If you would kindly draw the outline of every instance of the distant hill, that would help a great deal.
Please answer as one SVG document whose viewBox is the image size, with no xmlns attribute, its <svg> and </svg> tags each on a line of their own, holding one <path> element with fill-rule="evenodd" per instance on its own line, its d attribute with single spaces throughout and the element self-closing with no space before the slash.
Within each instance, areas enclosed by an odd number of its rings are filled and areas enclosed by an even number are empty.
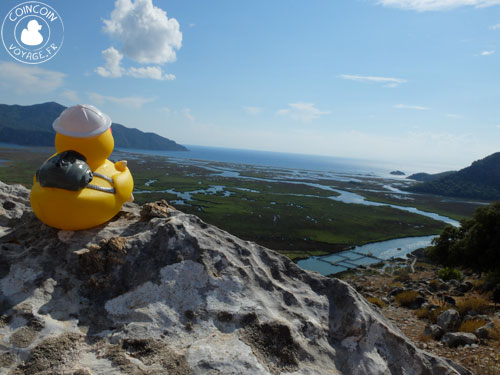
<svg viewBox="0 0 500 375">
<path fill-rule="evenodd" d="M 468 167 L 456 172 L 445 172 L 438 177 L 430 180 L 410 187 L 406 189 L 413 192 L 426 193 L 455 197 L 466 198 L 490 200 L 500 200 L 500 151 L 482 159 L 474 162 Z"/>
<path fill-rule="evenodd" d="M 0 142 L 32 146 L 53 146 L 55 133 L 52 127 L 53 122 L 66 107 L 54 102 L 39 104 L 28 106 L 0 104 Z M 113 136 L 115 141 L 115 147 L 122 148 L 128 148 L 169 151 L 189 151 L 186 147 L 182 146 L 171 140 L 160 136 L 154 133 L 146 133 L 134 128 L 129 128 L 120 124 L 112 123 Z"/>
<path fill-rule="evenodd" d="M 417 181 L 424 182 L 436 180 L 440 178 L 451 174 L 456 173 L 456 171 L 445 171 L 447 172 L 436 173 L 438 174 L 419 173 L 413 174 L 407 177 L 408 179 L 412 179 Z"/>
</svg>

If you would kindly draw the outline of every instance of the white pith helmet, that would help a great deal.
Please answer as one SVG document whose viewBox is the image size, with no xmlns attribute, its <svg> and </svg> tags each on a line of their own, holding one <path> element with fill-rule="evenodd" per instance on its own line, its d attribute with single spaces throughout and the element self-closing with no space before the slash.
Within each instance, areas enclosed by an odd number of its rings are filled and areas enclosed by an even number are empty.
<svg viewBox="0 0 500 375">
<path fill-rule="evenodd" d="M 92 105 L 75 105 L 64 110 L 60 115 L 53 123 L 53 128 L 56 132 L 67 136 L 79 138 L 87 138 L 96 136 L 104 132 L 110 128 L 111 124 L 111 118 Z"/>
</svg>

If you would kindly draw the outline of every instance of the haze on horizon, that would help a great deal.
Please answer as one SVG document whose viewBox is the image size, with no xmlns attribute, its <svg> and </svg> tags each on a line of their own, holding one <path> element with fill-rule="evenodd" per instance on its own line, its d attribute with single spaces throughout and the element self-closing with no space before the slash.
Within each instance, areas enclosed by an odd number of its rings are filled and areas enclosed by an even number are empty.
<svg viewBox="0 0 500 375">
<path fill-rule="evenodd" d="M 500 80 L 500 0 L 340 0 L 290 1 L 284 0 L 241 2 L 221 0 L 215 2 L 171 0 L 119 0 L 111 2 L 44 0 L 61 14 L 65 27 L 64 44 L 57 56 L 44 64 L 26 65 L 13 60 L 3 48 L 0 53 L 0 103 L 25 105 L 53 101 L 66 105 L 81 103 L 94 104 L 110 115 L 115 122 L 160 134 L 179 143 L 367 159 L 442 165 L 459 169 L 491 153 L 499 151 L 500 113 L 498 84 Z M 1 2 L 0 17 L 5 16 L 16 3 Z"/>
</svg>

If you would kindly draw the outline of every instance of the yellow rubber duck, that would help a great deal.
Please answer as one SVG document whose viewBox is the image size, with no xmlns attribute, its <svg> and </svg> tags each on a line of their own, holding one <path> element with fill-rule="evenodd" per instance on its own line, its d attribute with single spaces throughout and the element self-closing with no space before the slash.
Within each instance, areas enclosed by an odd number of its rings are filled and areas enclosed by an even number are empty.
<svg viewBox="0 0 500 375">
<path fill-rule="evenodd" d="M 112 153 L 114 146 L 114 141 L 111 130 L 111 119 L 94 106 L 88 105 L 77 105 L 65 109 L 53 123 L 53 127 L 56 132 L 55 143 L 56 153 L 44 163 L 35 176 L 30 198 L 32 208 L 36 216 L 43 222 L 49 226 L 65 230 L 80 230 L 92 228 L 106 222 L 118 213 L 125 202 L 133 200 L 132 192 L 133 188 L 133 179 L 125 161 L 112 162 L 107 159 Z M 87 172 L 82 174 L 87 180 L 83 183 L 84 187 L 67 189 L 65 184 L 52 178 L 46 178 L 47 173 L 43 173 L 44 166 L 51 164 L 70 168 L 78 174 L 87 168 Z M 60 168 L 59 175 L 62 181 L 70 173 Z"/>
</svg>

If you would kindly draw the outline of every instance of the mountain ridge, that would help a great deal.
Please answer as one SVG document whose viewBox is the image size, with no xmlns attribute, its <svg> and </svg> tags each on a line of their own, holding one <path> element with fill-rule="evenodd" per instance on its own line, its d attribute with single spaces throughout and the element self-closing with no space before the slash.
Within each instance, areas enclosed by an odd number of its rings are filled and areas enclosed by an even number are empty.
<svg viewBox="0 0 500 375">
<path fill-rule="evenodd" d="M 443 172 L 432 174 L 427 173 L 423 172 L 413 174 L 407 177 L 407 179 L 412 179 L 416 181 L 423 182 L 431 181 L 436 180 L 447 175 L 455 173 L 457 171 L 447 171 Z"/>
<path fill-rule="evenodd" d="M 429 180 L 409 187 L 405 189 L 412 192 L 433 194 L 461 198 L 492 200 L 500 199 L 500 152 L 496 152 L 482 159 L 477 160 L 467 167 L 455 172 L 444 172 L 433 177 Z"/>
<path fill-rule="evenodd" d="M 53 146 L 55 132 L 52 128 L 52 123 L 66 107 L 56 102 L 47 102 L 28 106 L 0 104 L 0 142 L 31 146 Z M 113 136 L 115 140 L 115 147 L 167 151 L 189 151 L 186 147 L 178 144 L 174 141 L 151 132 L 144 132 L 135 128 L 129 128 L 121 124 L 116 123 L 112 123 Z"/>
</svg>

